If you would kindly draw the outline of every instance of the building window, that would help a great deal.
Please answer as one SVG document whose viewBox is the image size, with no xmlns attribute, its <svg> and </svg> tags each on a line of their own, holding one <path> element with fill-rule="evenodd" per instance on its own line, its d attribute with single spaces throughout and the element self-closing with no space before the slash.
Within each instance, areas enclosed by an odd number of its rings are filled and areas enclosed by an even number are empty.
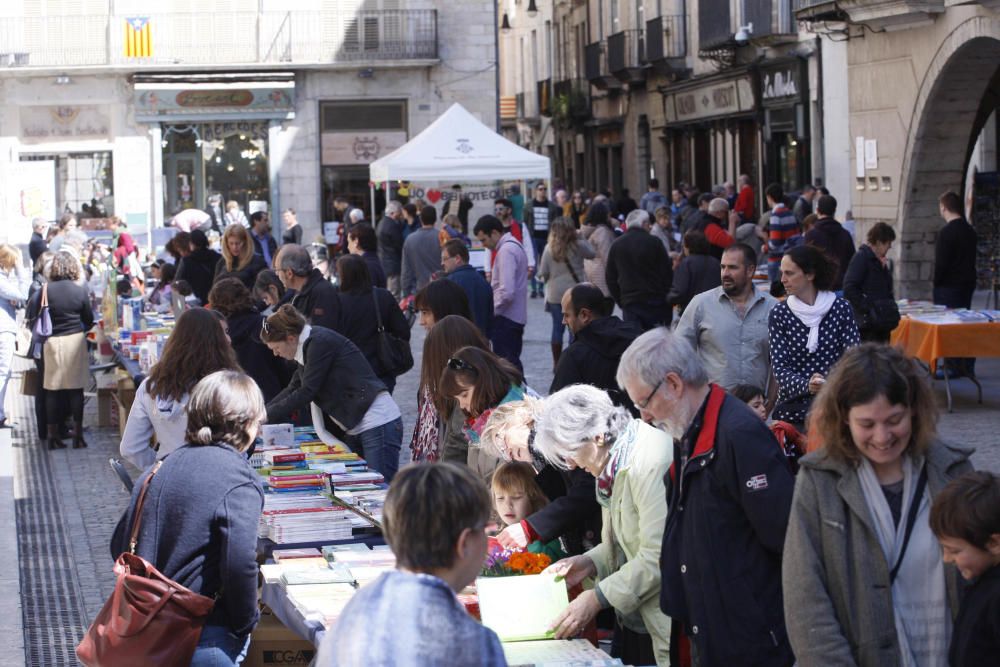
<svg viewBox="0 0 1000 667">
<path fill-rule="evenodd" d="M 39 178 L 48 182 L 34 184 L 43 192 L 49 191 L 54 182 L 55 219 L 65 212 L 75 213 L 81 218 L 104 218 L 115 214 L 114 205 L 112 155 L 110 151 L 87 153 L 43 154 L 21 155 L 20 160 L 26 162 L 41 162 L 51 164 L 50 169 L 39 170 Z M 48 219 L 47 211 L 41 214 Z"/>
</svg>

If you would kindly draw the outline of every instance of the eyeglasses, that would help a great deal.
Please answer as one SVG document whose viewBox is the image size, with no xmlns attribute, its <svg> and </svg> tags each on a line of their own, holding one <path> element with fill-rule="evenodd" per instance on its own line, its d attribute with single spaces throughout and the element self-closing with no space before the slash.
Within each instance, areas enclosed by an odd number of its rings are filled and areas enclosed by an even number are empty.
<svg viewBox="0 0 1000 667">
<path fill-rule="evenodd" d="M 656 384 L 652 390 L 644 400 L 640 402 L 635 403 L 636 407 L 641 410 L 645 410 L 650 402 L 663 384 L 665 377 Z"/>
<path fill-rule="evenodd" d="M 467 362 L 456 357 L 448 358 L 447 365 L 448 368 L 454 371 L 467 371 L 473 373 L 477 373 L 477 370 Z"/>
</svg>

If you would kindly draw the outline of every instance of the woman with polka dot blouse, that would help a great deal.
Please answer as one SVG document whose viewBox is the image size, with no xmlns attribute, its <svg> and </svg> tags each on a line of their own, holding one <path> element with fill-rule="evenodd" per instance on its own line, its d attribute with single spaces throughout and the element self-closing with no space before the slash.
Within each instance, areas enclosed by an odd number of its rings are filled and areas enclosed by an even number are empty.
<svg viewBox="0 0 1000 667">
<path fill-rule="evenodd" d="M 780 264 L 781 281 L 788 296 L 786 301 L 773 308 L 769 317 L 769 335 L 773 372 L 778 384 L 779 392 L 772 418 L 793 423 L 801 429 L 813 399 L 821 388 L 830 369 L 847 349 L 858 344 L 860 337 L 851 307 L 847 301 L 830 291 L 837 272 L 836 265 L 817 248 L 810 245 L 801 245 L 785 253 Z"/>
</svg>

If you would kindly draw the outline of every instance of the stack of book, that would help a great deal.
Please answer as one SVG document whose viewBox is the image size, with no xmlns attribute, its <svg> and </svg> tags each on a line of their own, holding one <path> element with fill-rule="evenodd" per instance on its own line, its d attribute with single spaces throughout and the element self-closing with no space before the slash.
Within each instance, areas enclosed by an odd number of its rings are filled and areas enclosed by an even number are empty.
<svg viewBox="0 0 1000 667">
<path fill-rule="evenodd" d="M 353 526 L 350 513 L 342 508 L 330 506 L 326 507 L 297 508 L 281 510 L 273 510 L 267 513 L 265 521 L 267 526 L 266 537 L 277 544 L 281 544 L 346 540 L 352 538 Z"/>
</svg>

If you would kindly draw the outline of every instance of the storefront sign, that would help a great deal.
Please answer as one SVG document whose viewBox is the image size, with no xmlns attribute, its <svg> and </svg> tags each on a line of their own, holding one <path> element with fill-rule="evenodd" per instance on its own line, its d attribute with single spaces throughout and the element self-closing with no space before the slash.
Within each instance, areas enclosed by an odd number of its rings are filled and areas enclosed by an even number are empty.
<svg viewBox="0 0 1000 667">
<path fill-rule="evenodd" d="M 26 106 L 20 108 L 21 141 L 25 143 L 38 143 L 54 141 L 106 139 L 110 136 L 109 106 Z"/>
<path fill-rule="evenodd" d="M 741 78 L 664 96 L 664 115 L 667 123 L 682 123 L 752 111 L 754 107 L 752 89 L 749 78 Z"/>
<path fill-rule="evenodd" d="M 141 121 L 154 121 L 174 117 L 188 119 L 224 117 L 228 115 L 251 117 L 284 119 L 294 114 L 294 81 L 282 83 L 263 83 L 247 82 L 230 86 L 222 84 L 199 86 L 194 82 L 188 87 L 180 87 L 176 85 L 136 84 L 134 98 L 137 119 Z"/>
<path fill-rule="evenodd" d="M 401 147 L 407 142 L 407 133 L 403 131 L 390 131 L 388 132 L 350 132 L 322 133 L 321 138 L 322 165 L 367 165 Z"/>
<path fill-rule="evenodd" d="M 761 100 L 766 105 L 776 103 L 792 103 L 800 101 L 803 90 L 803 83 L 805 79 L 802 72 L 803 68 L 799 62 L 792 62 L 774 66 L 761 68 Z"/>
<path fill-rule="evenodd" d="M 206 141 L 217 141 L 233 135 L 243 135 L 253 140 L 261 141 L 268 139 L 268 123 L 264 121 L 230 121 L 228 122 L 202 123 L 199 127 L 200 138 Z"/>
</svg>

